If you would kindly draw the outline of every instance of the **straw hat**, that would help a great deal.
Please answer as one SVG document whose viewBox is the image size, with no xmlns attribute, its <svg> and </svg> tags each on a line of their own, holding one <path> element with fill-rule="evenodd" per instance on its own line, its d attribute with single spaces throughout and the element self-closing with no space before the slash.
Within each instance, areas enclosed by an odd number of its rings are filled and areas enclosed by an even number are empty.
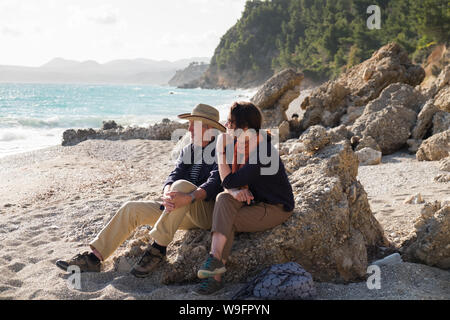
<svg viewBox="0 0 450 320">
<path fill-rule="evenodd" d="M 219 111 L 215 108 L 211 106 L 204 104 L 199 104 L 193 109 L 192 113 L 187 113 L 178 115 L 179 118 L 189 120 L 196 120 L 200 121 L 205 124 L 209 125 L 225 133 L 226 129 L 222 124 L 219 123 L 220 118 Z"/>
</svg>

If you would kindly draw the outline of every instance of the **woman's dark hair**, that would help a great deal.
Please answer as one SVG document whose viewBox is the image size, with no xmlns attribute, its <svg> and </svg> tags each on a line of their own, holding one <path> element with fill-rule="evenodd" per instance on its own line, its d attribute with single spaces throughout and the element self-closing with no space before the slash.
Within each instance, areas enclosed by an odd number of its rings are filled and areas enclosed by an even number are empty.
<svg viewBox="0 0 450 320">
<path fill-rule="evenodd" d="M 248 102 L 235 102 L 231 107 L 230 112 L 231 120 L 234 121 L 237 129 L 242 129 L 246 127 L 250 129 L 254 129 L 258 132 L 261 128 L 262 124 L 262 114 L 259 108 L 252 103 Z"/>
</svg>

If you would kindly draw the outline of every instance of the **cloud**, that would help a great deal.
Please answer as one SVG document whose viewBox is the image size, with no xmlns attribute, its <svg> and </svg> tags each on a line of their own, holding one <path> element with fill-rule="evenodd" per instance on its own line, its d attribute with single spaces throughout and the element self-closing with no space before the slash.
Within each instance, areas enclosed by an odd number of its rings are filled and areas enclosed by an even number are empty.
<svg viewBox="0 0 450 320">
<path fill-rule="evenodd" d="M 81 9 L 80 7 L 73 6 L 69 7 L 70 17 L 68 21 L 69 26 L 74 27 L 78 27 L 87 23 L 91 23 L 103 25 L 117 25 L 119 22 L 119 13 L 118 9 L 110 6 L 105 5 L 103 6 L 85 9 Z"/>
<path fill-rule="evenodd" d="M 213 31 L 209 31 L 202 34 L 188 34 L 184 33 L 170 34 L 164 34 L 161 38 L 161 44 L 165 46 L 172 47 L 182 47 L 196 45 L 200 46 L 201 45 L 209 44 L 213 41 L 216 41 L 221 36 L 217 32 Z"/>
<path fill-rule="evenodd" d="M 18 37 L 22 35 L 22 32 L 15 27 L 9 26 L 7 26 L 3 25 L 5 26 L 0 26 L 0 34 L 7 36 Z"/>
<path fill-rule="evenodd" d="M 88 20 L 99 24 L 112 25 L 117 23 L 118 21 L 118 17 L 116 12 L 111 12 L 103 11 L 105 12 L 100 12 L 94 13 L 90 16 L 88 16 Z"/>
</svg>

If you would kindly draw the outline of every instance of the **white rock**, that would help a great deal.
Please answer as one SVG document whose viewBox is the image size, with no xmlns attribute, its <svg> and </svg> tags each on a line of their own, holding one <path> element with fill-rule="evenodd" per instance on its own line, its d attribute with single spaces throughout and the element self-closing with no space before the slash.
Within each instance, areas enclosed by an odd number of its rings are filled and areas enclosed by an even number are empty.
<svg viewBox="0 0 450 320">
<path fill-rule="evenodd" d="M 406 204 L 419 204 L 424 203 L 424 201 L 420 193 L 417 194 L 408 198 L 403 202 Z"/>
<path fill-rule="evenodd" d="M 366 147 L 354 153 L 358 156 L 359 162 L 362 165 L 373 165 L 380 164 L 381 162 L 382 156 L 382 152 Z"/>
</svg>

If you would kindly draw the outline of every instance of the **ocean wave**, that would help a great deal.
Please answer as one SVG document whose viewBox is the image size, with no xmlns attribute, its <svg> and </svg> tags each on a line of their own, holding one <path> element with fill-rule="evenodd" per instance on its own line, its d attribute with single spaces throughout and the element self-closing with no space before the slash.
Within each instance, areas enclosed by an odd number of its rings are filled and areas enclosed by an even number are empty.
<svg viewBox="0 0 450 320">
<path fill-rule="evenodd" d="M 63 128 L 67 129 L 72 128 L 101 128 L 103 121 L 113 120 L 118 124 L 125 126 L 144 126 L 156 123 L 162 120 L 163 117 L 150 115 L 148 116 L 139 115 L 113 116 L 98 116 L 80 116 L 76 117 L 72 116 L 55 116 L 48 118 L 13 117 L 5 118 L 0 118 L 0 129 L 24 128 L 33 129 L 50 129 Z M 169 116 L 168 118 L 175 118 Z"/>
<path fill-rule="evenodd" d="M 8 142 L 18 140 L 24 140 L 27 138 L 25 134 L 15 132 L 11 132 L 5 131 L 7 132 L 0 132 L 0 142 Z"/>
</svg>

